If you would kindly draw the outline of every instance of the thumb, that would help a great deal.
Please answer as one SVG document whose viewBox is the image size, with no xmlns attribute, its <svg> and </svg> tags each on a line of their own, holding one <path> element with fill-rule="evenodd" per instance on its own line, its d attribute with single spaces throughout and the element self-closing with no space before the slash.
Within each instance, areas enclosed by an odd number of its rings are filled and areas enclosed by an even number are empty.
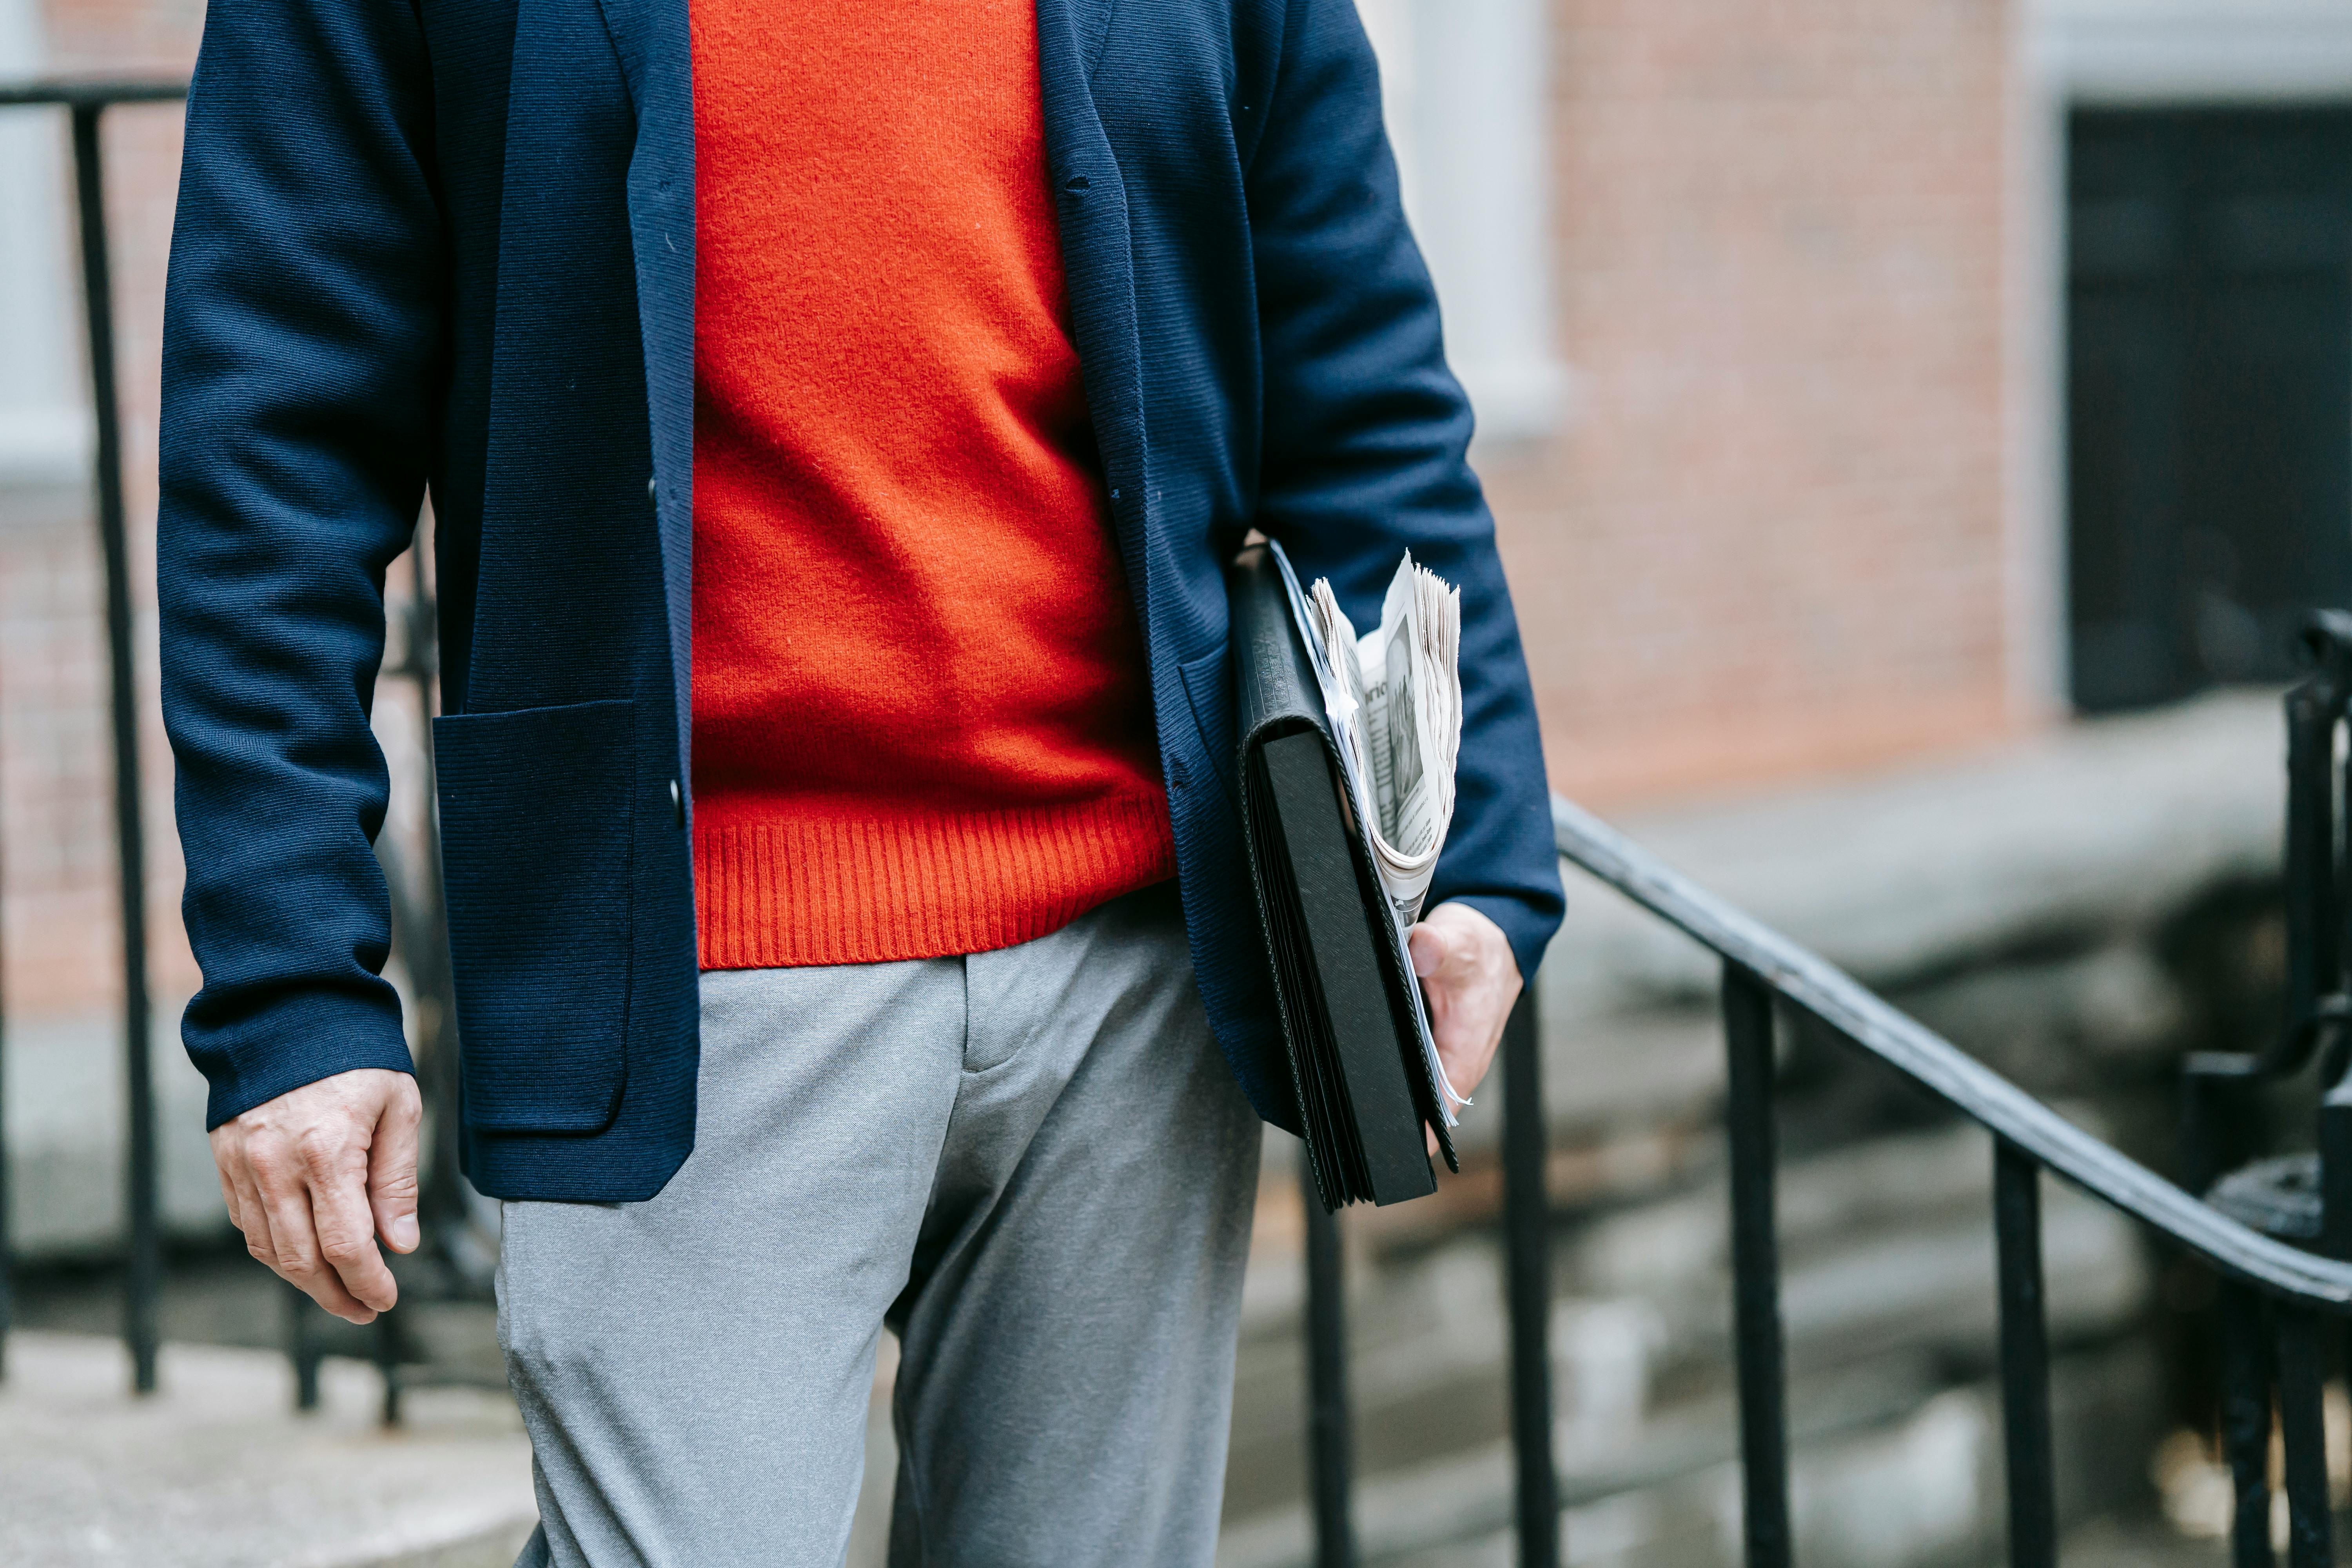
<svg viewBox="0 0 2352 1568">
<path fill-rule="evenodd" d="M 417 1217 L 419 1138 L 421 1108 L 414 1079 L 403 1074 L 379 1117 L 370 1152 L 369 1194 L 377 1232 L 396 1253 L 415 1251 L 421 1238 Z"/>
<path fill-rule="evenodd" d="M 1415 923 L 1409 932 L 1407 943 L 1412 968 L 1418 977 L 1427 979 L 1437 973 L 1447 957 L 1450 944 L 1444 931 L 1425 922 Z"/>
</svg>

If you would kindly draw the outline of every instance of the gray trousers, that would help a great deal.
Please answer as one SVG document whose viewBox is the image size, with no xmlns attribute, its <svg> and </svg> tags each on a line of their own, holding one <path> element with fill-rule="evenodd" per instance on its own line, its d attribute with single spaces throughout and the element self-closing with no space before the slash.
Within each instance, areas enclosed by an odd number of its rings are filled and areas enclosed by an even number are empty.
<svg viewBox="0 0 2352 1568">
<path fill-rule="evenodd" d="M 903 1342 L 894 1414 L 901 1457 L 889 1546 L 891 1565 L 1208 1564 L 1213 1556 L 1229 1424 L 1235 1338 L 1259 1149 L 1258 1125 L 1206 1031 L 1172 886 L 1124 897 L 1030 944 L 962 958 L 703 974 L 698 1144 L 662 1194 L 633 1205 L 507 1204 L 499 1279 L 499 1336 L 534 1450 L 541 1526 L 518 1568 L 833 1568 L 844 1560 L 863 1468 L 865 1419 L 879 1335 L 887 1321 Z"/>
</svg>

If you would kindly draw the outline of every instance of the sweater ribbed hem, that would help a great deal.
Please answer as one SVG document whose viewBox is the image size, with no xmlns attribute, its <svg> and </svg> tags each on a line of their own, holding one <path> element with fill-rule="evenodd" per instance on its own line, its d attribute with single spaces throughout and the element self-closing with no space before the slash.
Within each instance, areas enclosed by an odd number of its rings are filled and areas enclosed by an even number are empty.
<svg viewBox="0 0 2352 1568">
<path fill-rule="evenodd" d="M 1064 805 L 963 814 L 912 815 L 883 819 L 799 815 L 764 802 L 698 796 L 695 858 L 700 963 L 707 970 L 870 963 L 955 955 L 1006 948 L 1048 934 L 1107 900 L 1171 877 L 1176 868 L 1165 795 L 1153 794 Z"/>
</svg>

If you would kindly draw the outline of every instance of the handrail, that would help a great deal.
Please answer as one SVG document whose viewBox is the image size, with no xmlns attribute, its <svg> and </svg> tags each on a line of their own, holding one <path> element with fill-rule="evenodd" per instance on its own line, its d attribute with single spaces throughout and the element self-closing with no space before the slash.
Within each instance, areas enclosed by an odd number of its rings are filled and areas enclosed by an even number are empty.
<svg viewBox="0 0 2352 1568">
<path fill-rule="evenodd" d="M 101 109 L 115 103 L 173 102 L 187 97 L 188 82 L 184 79 L 40 79 L 28 80 L 0 81 L 0 108 L 24 106 L 50 106 L 86 110 Z"/>
<path fill-rule="evenodd" d="M 2352 1311 L 2352 1266 L 2283 1244 L 2249 1228 L 2068 1121 L 2015 1084 L 1881 999 L 1838 968 L 1704 889 L 1589 812 L 1556 795 L 1552 805 L 1557 847 L 1563 857 L 1794 1003 L 2052 1170 L 2237 1278 L 2271 1294 L 2334 1311 Z"/>
</svg>

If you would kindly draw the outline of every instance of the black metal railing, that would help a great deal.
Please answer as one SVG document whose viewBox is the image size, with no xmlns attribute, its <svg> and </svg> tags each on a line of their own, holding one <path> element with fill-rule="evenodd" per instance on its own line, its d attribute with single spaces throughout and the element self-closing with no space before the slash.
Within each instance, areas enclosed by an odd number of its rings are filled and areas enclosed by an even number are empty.
<svg viewBox="0 0 2352 1568">
<path fill-rule="evenodd" d="M 2255 1051 L 2192 1054 L 2184 1072 L 2181 1163 L 2188 1182 L 2209 1189 L 2213 1205 L 2257 1229 L 2336 1258 L 2352 1257 L 2352 976 L 2346 921 L 2352 917 L 2352 862 L 2344 832 L 2348 778 L 2341 742 L 2352 700 L 2352 615 L 2328 609 L 2309 616 L 2301 636 L 2311 673 L 2286 695 L 2285 1005 L 2283 1026 Z M 2238 1563 L 2269 1563 L 2271 1404 L 2275 1397 L 2289 1510 L 2289 1560 L 2294 1565 L 2328 1561 L 2330 1552 L 2321 1395 L 2324 1332 L 2312 1313 L 2238 1281 L 2221 1289 L 2222 1446 L 2239 1489 L 2231 1537 Z M 2311 1072 L 2320 1091 L 2315 1148 L 2280 1158 L 2257 1159 L 2262 1093 Z"/>
<path fill-rule="evenodd" d="M 95 458 L 93 482 L 104 567 L 122 980 L 121 1006 L 127 1100 L 125 1208 L 128 1224 L 123 1330 L 137 1392 L 154 1391 L 158 1346 L 157 1303 L 162 1268 L 146 920 L 144 835 L 139 748 L 140 715 L 133 640 L 110 262 L 102 162 L 101 115 L 113 104 L 170 102 L 185 97 L 184 81 L 110 81 L 0 84 L 0 107 L 64 108 L 70 119 Z M 5 1205 L 0 1203 L 0 1336 L 7 1327 L 6 1279 L 10 1258 Z M 0 1173 L 7 1166 L 5 1131 L 0 1129 Z"/>
<path fill-rule="evenodd" d="M 1681 877 L 1589 814 L 1556 799 L 1555 826 L 1562 856 L 1709 948 L 1723 963 L 1723 1002 L 1730 1056 L 1727 1115 L 1732 1132 L 1735 1312 L 1746 1481 L 1748 1562 L 1758 1568 L 1789 1563 L 1787 1439 L 1769 1191 L 1773 1003 L 1808 1016 L 1937 1095 L 1991 1134 L 2000 1314 L 1999 1345 L 2012 1563 L 2053 1565 L 2057 1549 L 2039 1195 L 2040 1173 L 2053 1171 L 2221 1273 L 2250 1320 L 2232 1339 L 2246 1368 L 2231 1385 L 2241 1398 L 2242 1439 L 2234 1448 L 2242 1521 L 2259 1517 L 2260 1531 L 2241 1529 L 2234 1560 L 2242 1566 L 2270 1562 L 2267 1480 L 2273 1384 L 2284 1451 L 2293 1568 L 2327 1563 L 2329 1522 L 2320 1409 L 2324 1367 L 2320 1315 L 2352 1311 L 2352 1264 L 2264 1235 L 2218 1202 L 2197 1197 L 2082 1130 L 1826 963 Z"/>
<path fill-rule="evenodd" d="M 2048 1170 L 2123 1212 L 2221 1275 L 2221 1445 L 2236 1489 L 2230 1550 L 2234 1568 L 2270 1568 L 2273 1443 L 2287 1500 L 2289 1568 L 2318 1568 L 2333 1561 L 2323 1399 L 2331 1318 L 2352 1308 L 2352 775 L 2342 742 L 2352 712 L 2352 616 L 2329 611 L 2314 617 L 2305 637 L 2314 673 L 2287 695 L 2286 1023 L 2278 1037 L 2251 1054 L 2197 1054 L 2187 1063 L 2181 1186 L 2084 1131 L 1823 960 L 1717 898 L 1581 808 L 1554 797 L 1554 836 L 1562 858 L 1696 941 L 1717 958 L 1727 1064 L 1726 1121 L 1744 1553 L 1749 1568 L 1784 1568 L 1793 1561 L 1786 1378 L 1774 1200 L 1776 1013 L 1809 1019 L 1931 1092 L 1990 1133 L 2010 1561 L 2019 1568 L 2056 1568 L 2059 1535 L 2039 1184 Z M 1533 1007 L 1515 1013 L 1504 1052 L 1503 1171 L 1519 1563 L 1555 1568 L 1560 1554 L 1558 1481 L 1550 1460 L 1544 1127 Z M 1308 1309 L 1318 1568 L 1352 1564 L 1338 1233 L 1309 1192 Z M 2241 1164 L 2257 1152 L 2258 1090 L 2313 1068 L 2321 1092 L 2315 1151 Z"/>
<path fill-rule="evenodd" d="M 1719 959 L 1727 1066 L 1734 1324 L 1746 1562 L 1753 1568 L 1784 1568 L 1793 1561 L 1785 1365 L 1775 1220 L 1774 1042 L 1779 1008 L 1805 1016 L 1930 1091 L 1990 1133 L 2010 1560 L 2020 1568 L 2055 1568 L 2058 1541 L 2039 1188 L 2044 1170 L 2065 1177 L 2217 1270 L 2225 1279 L 2222 1437 L 2238 1491 L 2231 1562 L 2244 1568 L 2271 1563 L 2269 1479 L 2274 1404 L 2288 1505 L 2290 1568 L 2317 1568 L 2332 1561 L 2322 1397 L 2326 1359 L 2323 1316 L 2352 1312 L 2352 1264 L 2279 1239 L 2241 1217 L 2256 1205 L 2229 1201 L 2228 1187 L 2260 1181 L 2282 1220 L 2267 1228 L 2318 1240 L 2318 1180 L 2305 1161 L 2266 1162 L 2225 1180 L 2208 1202 L 2087 1133 L 1824 961 L 1693 883 L 1583 809 L 1554 797 L 1556 842 L 1563 858 L 1699 942 Z M 1553 1568 L 1559 1557 L 1556 1478 L 1531 1458 L 1549 1432 L 1542 1258 L 1543 1137 L 1532 1016 L 1523 1010 L 1506 1054 L 1504 1153 L 1515 1441 L 1518 1447 L 1519 1563 Z M 1318 1563 L 1327 1568 L 1350 1563 L 1342 1397 L 1326 1387 L 1341 1365 L 1336 1247 L 1310 1247 L 1308 1322 L 1314 1344 Z"/>
<path fill-rule="evenodd" d="M 69 117 L 94 443 L 92 489 L 103 565 L 114 784 L 126 1113 L 122 1325 L 136 1392 L 152 1393 L 157 1384 L 158 1315 L 163 1268 L 146 899 L 143 804 L 139 746 L 142 706 L 132 620 L 113 294 L 100 130 L 104 111 L 117 105 L 174 102 L 185 98 L 186 83 L 174 80 L 47 81 L 0 85 L 0 109 L 63 109 Z M 485 1295 L 480 1268 L 458 1262 L 449 1234 L 466 1221 L 466 1202 L 457 1163 L 455 1040 L 436 834 L 428 827 L 414 865 L 387 854 L 398 950 L 409 973 L 430 1135 L 420 1185 L 420 1215 L 426 1245 L 414 1267 L 404 1260 L 404 1295 Z M 430 797 L 431 718 L 438 699 L 432 587 L 422 548 L 415 552 L 398 657 L 383 674 L 414 683 Z M 318 1405 L 322 1313 L 289 1286 L 286 1343 L 294 1366 L 297 1407 Z M 384 1378 L 383 1419 L 399 1419 L 404 1339 L 398 1311 L 382 1316 L 370 1345 Z M 0 1117 L 0 1375 L 5 1375 L 11 1261 L 5 1117 Z M 0 1108 L 5 1108 L 6 998 L 0 994 Z"/>
<path fill-rule="evenodd" d="M 1559 1487 L 1554 1465 L 1549 1333 L 1550 1215 L 1546 1192 L 1546 1140 L 1535 985 L 1528 984 L 1506 1026 L 1499 1054 L 1504 1089 L 1502 1157 L 1504 1185 L 1505 1289 L 1509 1323 L 1509 1385 L 1515 1466 L 1515 1515 L 1522 1563 L 1552 1568 L 1559 1563 Z M 1310 1171 L 1302 1158 L 1299 1172 L 1306 1226 L 1308 1479 L 1317 1568 L 1352 1568 L 1357 1556 L 1351 1515 L 1352 1458 L 1340 1240 L 1338 1221 L 1323 1206 Z"/>
</svg>

